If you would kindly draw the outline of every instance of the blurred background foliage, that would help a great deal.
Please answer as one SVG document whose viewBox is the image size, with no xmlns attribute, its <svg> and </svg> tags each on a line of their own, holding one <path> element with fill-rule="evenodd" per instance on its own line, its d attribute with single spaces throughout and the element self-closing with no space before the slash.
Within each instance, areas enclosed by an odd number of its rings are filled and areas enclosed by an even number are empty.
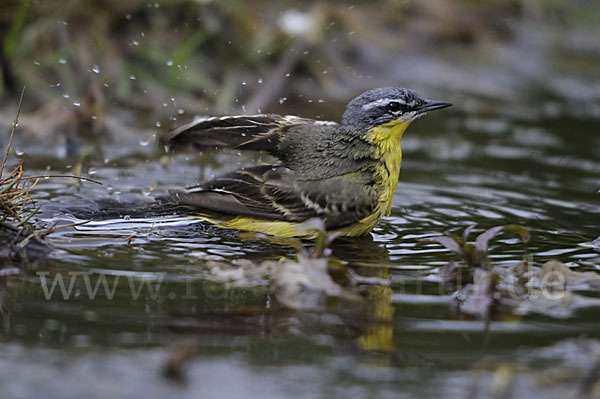
<svg viewBox="0 0 600 399">
<path fill-rule="evenodd" d="M 587 107 L 597 111 L 600 98 L 599 70 L 600 52 L 600 3 L 582 0 L 521 0 L 501 1 L 457 0 L 317 1 L 171 0 L 155 1 L 3 0 L 0 6 L 1 63 L 0 112 L 4 124 L 10 123 L 21 87 L 28 86 L 22 129 L 40 135 L 67 126 L 81 136 L 98 135 L 128 123 L 123 110 L 141 112 L 146 116 L 130 124 L 142 129 L 170 128 L 178 118 L 190 119 L 192 115 L 268 111 L 337 119 L 346 101 L 364 89 L 388 85 L 409 86 L 432 96 L 448 98 L 464 108 L 486 107 L 486 98 L 505 107 L 532 109 L 538 112 L 574 112 Z M 545 104 L 554 98 L 566 99 L 566 107 Z M 469 101 L 474 94 L 481 100 Z M 539 103 L 542 92 L 545 103 Z"/>
</svg>

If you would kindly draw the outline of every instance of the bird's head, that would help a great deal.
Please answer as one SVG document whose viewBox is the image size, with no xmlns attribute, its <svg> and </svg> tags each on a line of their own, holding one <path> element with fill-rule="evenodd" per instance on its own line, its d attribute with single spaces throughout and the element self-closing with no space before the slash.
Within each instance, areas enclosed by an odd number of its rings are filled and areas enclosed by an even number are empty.
<svg viewBox="0 0 600 399">
<path fill-rule="evenodd" d="M 416 92 L 412 90 L 403 88 L 385 87 L 387 88 L 378 88 L 367 91 L 354 98 L 348 105 L 343 115 L 342 122 L 342 126 L 363 131 L 375 127 L 384 125 L 390 127 L 401 124 L 407 124 L 427 112 L 451 106 L 450 102 L 429 100 L 422 97 Z"/>
</svg>

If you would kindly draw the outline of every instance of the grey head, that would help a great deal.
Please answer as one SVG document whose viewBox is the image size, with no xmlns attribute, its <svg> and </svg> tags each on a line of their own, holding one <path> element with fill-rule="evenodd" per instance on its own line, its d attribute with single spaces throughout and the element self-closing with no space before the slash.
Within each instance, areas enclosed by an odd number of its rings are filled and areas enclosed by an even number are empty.
<svg viewBox="0 0 600 399">
<path fill-rule="evenodd" d="M 384 88 L 378 88 L 367 91 L 354 98 L 347 106 L 342 119 L 342 126 L 350 129 L 367 130 L 373 127 L 394 121 L 402 122 L 414 119 L 429 111 L 444 108 L 452 105 L 450 102 L 429 100 L 422 97 L 416 92 L 410 89 L 390 87 Z"/>
</svg>

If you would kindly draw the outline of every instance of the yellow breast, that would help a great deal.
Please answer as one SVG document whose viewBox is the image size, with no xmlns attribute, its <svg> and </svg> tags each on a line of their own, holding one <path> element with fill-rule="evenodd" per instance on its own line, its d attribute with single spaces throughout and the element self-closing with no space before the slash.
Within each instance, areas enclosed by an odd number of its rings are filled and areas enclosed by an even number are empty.
<svg viewBox="0 0 600 399">
<path fill-rule="evenodd" d="M 411 121 L 400 122 L 395 121 L 371 129 L 366 136 L 367 140 L 376 146 L 376 158 L 380 161 L 377 166 L 375 175 L 376 187 L 380 194 L 378 205 L 373 213 L 360 221 L 366 231 L 363 234 L 373 229 L 383 216 L 389 215 L 391 211 L 392 201 L 398 181 L 402 158 L 402 154 L 400 146 L 400 140 Z"/>
</svg>

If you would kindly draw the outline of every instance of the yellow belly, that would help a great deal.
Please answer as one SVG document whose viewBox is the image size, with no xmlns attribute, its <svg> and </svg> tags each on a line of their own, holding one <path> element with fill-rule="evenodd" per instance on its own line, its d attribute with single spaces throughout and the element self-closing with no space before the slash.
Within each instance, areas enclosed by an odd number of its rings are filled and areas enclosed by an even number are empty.
<svg viewBox="0 0 600 399">
<path fill-rule="evenodd" d="M 313 229 L 309 230 L 298 230 L 303 223 L 283 221 L 264 220 L 238 216 L 227 220 L 218 220 L 212 217 L 201 215 L 196 215 L 193 217 L 201 219 L 218 227 L 261 233 L 279 237 L 288 238 L 298 237 L 307 238 L 316 238 L 318 231 Z M 381 212 L 376 212 L 364 218 L 359 222 L 330 232 L 340 232 L 345 233 L 345 235 L 354 237 L 368 234 L 380 220 L 382 215 Z"/>
</svg>

